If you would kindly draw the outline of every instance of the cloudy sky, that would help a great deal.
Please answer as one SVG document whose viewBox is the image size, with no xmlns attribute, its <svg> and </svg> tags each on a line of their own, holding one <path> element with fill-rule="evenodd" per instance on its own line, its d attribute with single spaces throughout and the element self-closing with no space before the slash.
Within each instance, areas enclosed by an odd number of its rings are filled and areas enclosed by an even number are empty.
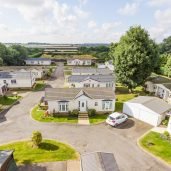
<svg viewBox="0 0 171 171">
<path fill-rule="evenodd" d="M 0 42 L 38 42 L 61 43 L 91 43 L 100 42 L 98 43 L 114 42 L 118 41 L 121 35 L 132 25 L 141 25 L 148 30 L 152 38 L 159 42 L 164 38 L 171 35 L 171 0 L 0 0 Z"/>
</svg>

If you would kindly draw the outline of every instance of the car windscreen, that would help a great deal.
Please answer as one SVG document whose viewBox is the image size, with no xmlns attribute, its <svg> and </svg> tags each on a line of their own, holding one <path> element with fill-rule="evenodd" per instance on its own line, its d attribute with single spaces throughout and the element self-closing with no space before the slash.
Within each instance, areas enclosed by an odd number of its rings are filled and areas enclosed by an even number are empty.
<svg viewBox="0 0 171 171">
<path fill-rule="evenodd" d="M 110 120 L 114 120 L 116 119 L 110 116 L 109 117 Z"/>
</svg>

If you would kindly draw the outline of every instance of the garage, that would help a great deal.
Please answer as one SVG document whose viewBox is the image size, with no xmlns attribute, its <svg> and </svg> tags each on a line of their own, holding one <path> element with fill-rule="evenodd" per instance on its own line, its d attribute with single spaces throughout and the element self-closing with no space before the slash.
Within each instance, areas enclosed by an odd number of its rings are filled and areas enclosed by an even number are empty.
<svg viewBox="0 0 171 171">
<path fill-rule="evenodd" d="M 123 113 L 142 121 L 154 126 L 157 126 L 161 124 L 162 120 L 164 120 L 166 115 L 171 109 L 171 105 L 170 105 L 161 99 L 157 98 L 159 97 L 145 96 L 140 96 L 138 97 L 137 97 L 124 103 L 123 108 Z"/>
</svg>

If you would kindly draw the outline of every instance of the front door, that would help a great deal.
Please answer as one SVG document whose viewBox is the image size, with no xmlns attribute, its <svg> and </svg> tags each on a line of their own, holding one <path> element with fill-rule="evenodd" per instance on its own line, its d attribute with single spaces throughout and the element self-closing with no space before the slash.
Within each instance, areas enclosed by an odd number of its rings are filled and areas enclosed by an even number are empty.
<svg viewBox="0 0 171 171">
<path fill-rule="evenodd" d="M 79 101 L 80 112 L 86 112 L 87 104 L 85 100 L 80 100 L 82 101 Z"/>
</svg>

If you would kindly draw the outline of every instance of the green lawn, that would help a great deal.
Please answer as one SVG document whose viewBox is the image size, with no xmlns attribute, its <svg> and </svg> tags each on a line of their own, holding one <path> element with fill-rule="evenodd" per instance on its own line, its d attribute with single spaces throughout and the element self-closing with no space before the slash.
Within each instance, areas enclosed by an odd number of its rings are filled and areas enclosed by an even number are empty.
<svg viewBox="0 0 171 171">
<path fill-rule="evenodd" d="M 13 104 L 15 102 L 20 98 L 19 96 L 15 97 L 17 96 L 3 96 L 1 97 L 0 98 L 0 105 L 4 105 L 8 106 L 9 104 L 9 106 Z"/>
<path fill-rule="evenodd" d="M 68 70 L 63 72 L 65 73 L 63 74 L 67 75 L 71 75 L 72 73 L 72 71 Z"/>
<path fill-rule="evenodd" d="M 36 84 L 34 88 L 34 91 L 39 91 L 44 89 L 46 84 L 45 85 L 44 81 L 36 81 Z"/>
<path fill-rule="evenodd" d="M 50 116 L 46 117 L 44 116 L 45 112 L 46 111 L 41 109 L 37 106 L 35 106 L 32 111 L 31 113 L 33 118 L 38 121 L 43 122 L 56 122 L 71 123 L 76 123 L 78 122 L 78 118 L 77 117 L 65 116 L 56 116 L 54 117 Z"/>
<path fill-rule="evenodd" d="M 52 140 L 43 140 L 39 148 L 34 148 L 31 141 L 27 141 L 17 142 L 0 146 L 0 150 L 14 150 L 14 157 L 17 164 L 28 163 L 46 162 L 59 161 L 63 161 L 68 160 L 77 159 L 78 155 L 76 151 L 68 145 Z"/>
<path fill-rule="evenodd" d="M 163 139 L 160 137 L 160 133 L 152 132 L 150 132 L 141 139 L 140 140 L 140 145 L 148 151 L 159 157 L 164 160 L 170 164 L 171 164 L 171 142 L 167 142 L 169 141 Z"/>
<path fill-rule="evenodd" d="M 104 122 L 109 114 L 97 114 L 97 115 L 89 117 L 89 120 L 91 124 L 95 124 Z"/>
</svg>

